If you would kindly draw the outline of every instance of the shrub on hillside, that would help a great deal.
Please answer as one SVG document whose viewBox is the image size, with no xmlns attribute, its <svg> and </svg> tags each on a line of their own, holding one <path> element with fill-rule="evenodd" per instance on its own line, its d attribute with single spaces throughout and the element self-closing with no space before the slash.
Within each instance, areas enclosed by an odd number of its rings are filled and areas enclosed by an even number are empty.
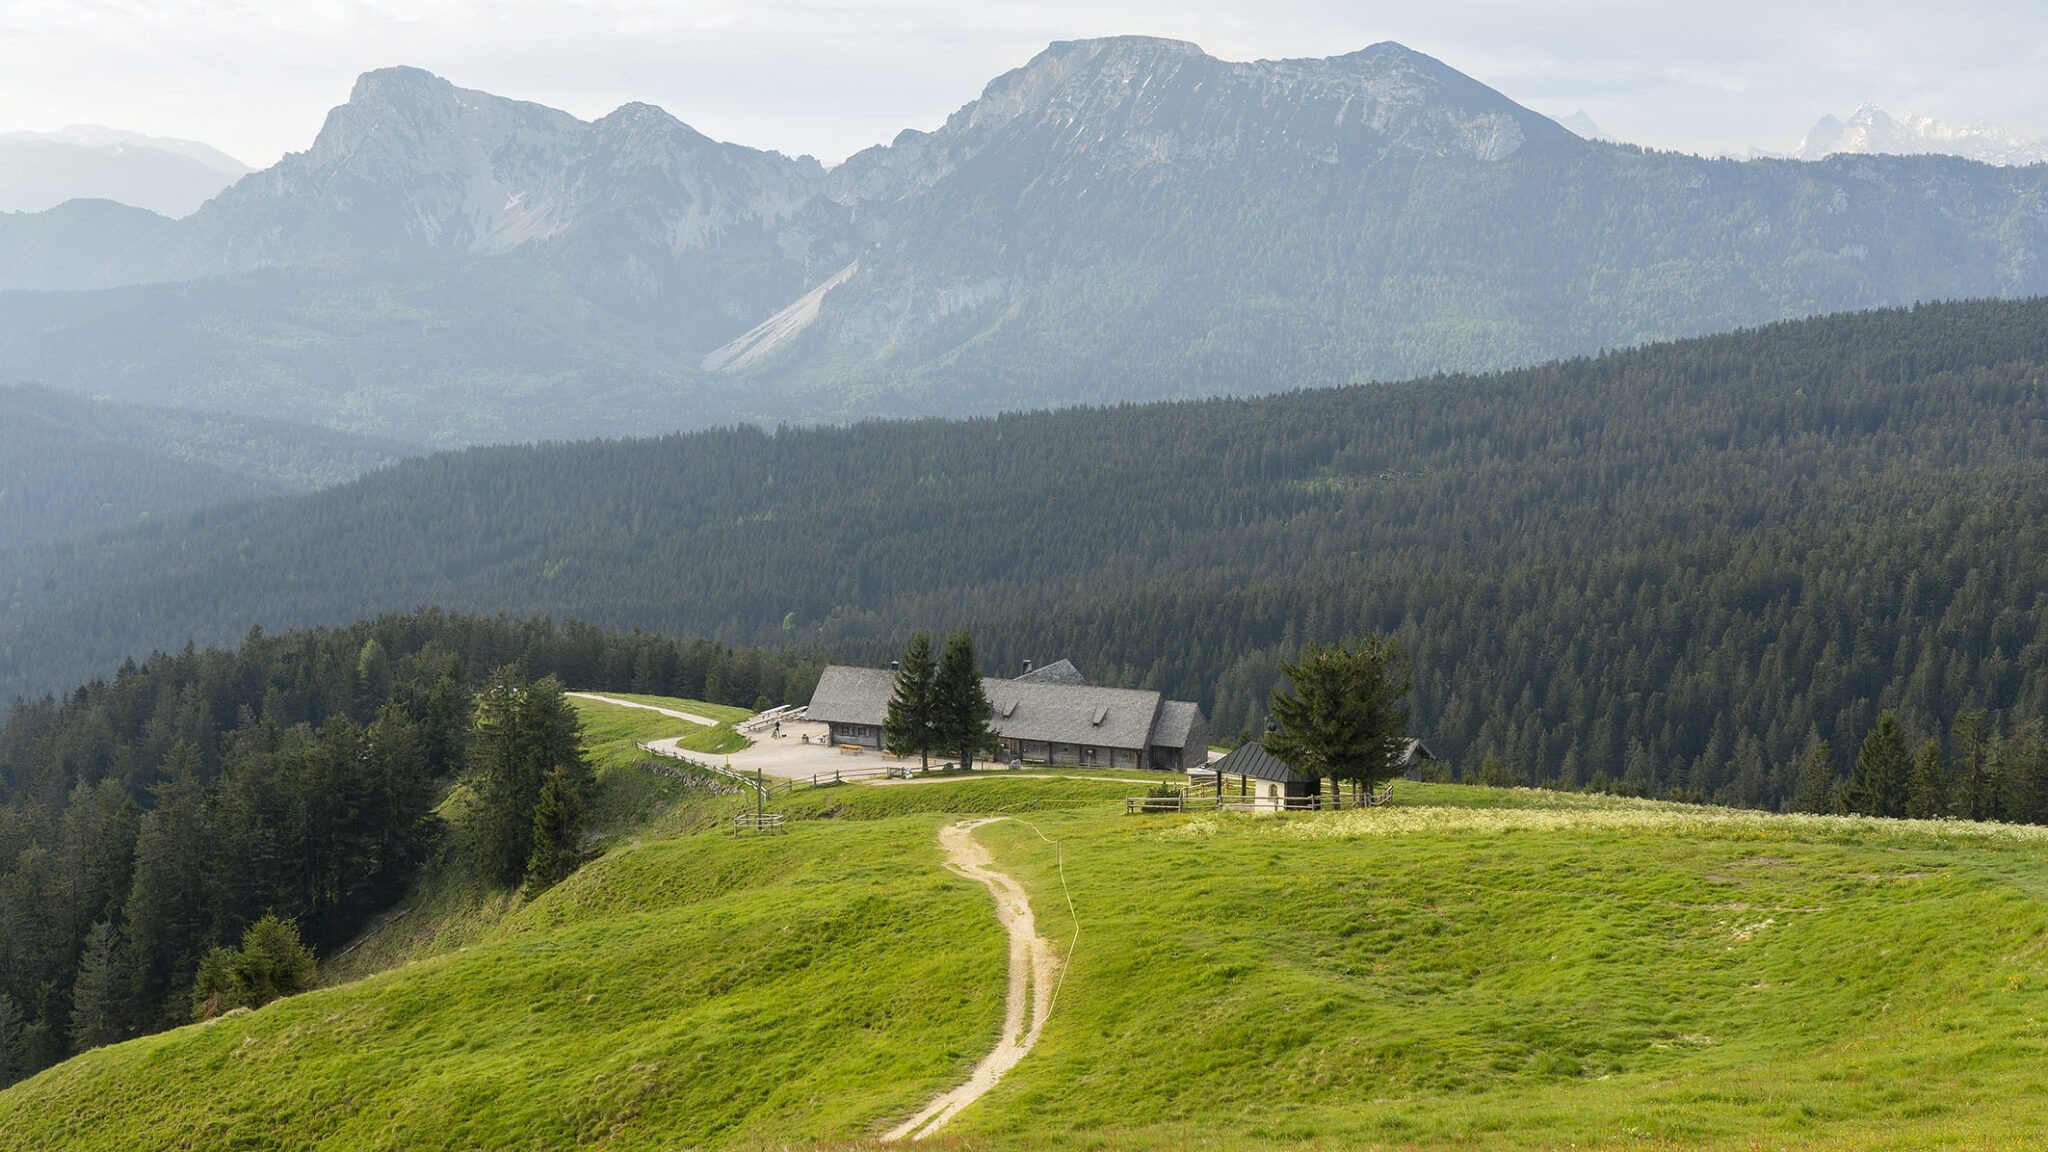
<svg viewBox="0 0 2048 1152">
<path fill-rule="evenodd" d="M 312 951 L 302 943 L 295 923 L 267 914 L 244 932 L 241 948 L 216 947 L 200 962 L 193 991 L 193 1013 L 195 1020 L 206 1020 L 237 1007 L 258 1007 L 271 1001 L 311 989 L 317 978 L 317 965 Z"/>
</svg>

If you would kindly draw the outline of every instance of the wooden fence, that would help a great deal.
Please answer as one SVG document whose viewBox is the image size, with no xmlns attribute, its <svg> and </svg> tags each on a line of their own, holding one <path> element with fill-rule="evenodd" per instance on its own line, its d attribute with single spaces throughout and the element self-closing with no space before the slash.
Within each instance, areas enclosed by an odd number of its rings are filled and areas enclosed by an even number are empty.
<svg viewBox="0 0 2048 1152">
<path fill-rule="evenodd" d="M 1172 796 L 1126 797 L 1126 813 L 1212 811 L 1281 812 L 1335 810 L 1343 806 L 1317 796 L 1202 795 L 1189 790 Z M 1391 803 L 1394 783 L 1390 782 L 1366 795 L 1364 807 L 1380 807 Z"/>
<path fill-rule="evenodd" d="M 778 813 L 743 813 L 733 816 L 733 835 L 737 836 L 750 834 L 773 833 L 781 833 L 785 831 L 785 815 Z"/>
<path fill-rule="evenodd" d="M 957 767 L 951 762 L 921 770 L 908 767 L 883 766 L 839 769 L 796 778 L 756 776 L 742 773 L 676 751 L 658 750 L 645 743 L 636 745 L 648 754 L 674 759 L 737 786 L 737 790 L 755 792 L 761 802 L 800 788 L 812 788 L 870 780 L 953 774 Z M 1217 794 L 1210 789 L 1220 790 L 1220 781 L 1194 784 L 1169 797 L 1126 797 L 1126 813 L 1211 811 L 1284 812 L 1328 810 L 1343 807 L 1320 796 L 1297 797 Z M 747 831 L 781 830 L 782 814 L 746 815 L 735 817 L 735 834 L 741 834 L 741 821 L 772 820 L 775 825 L 748 826 Z M 1386 806 L 1392 799 L 1394 780 L 1365 796 L 1364 807 Z"/>
</svg>

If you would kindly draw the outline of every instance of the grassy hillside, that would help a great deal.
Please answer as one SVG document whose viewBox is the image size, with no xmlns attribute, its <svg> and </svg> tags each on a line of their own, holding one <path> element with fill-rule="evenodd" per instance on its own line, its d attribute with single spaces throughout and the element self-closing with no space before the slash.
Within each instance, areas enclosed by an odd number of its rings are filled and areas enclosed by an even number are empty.
<svg viewBox="0 0 2048 1152">
<path fill-rule="evenodd" d="M 2013 827 L 1774 816 L 1552 793 L 1404 785 L 1395 809 L 1289 817 L 1121 816 L 1119 781 L 1003 776 L 950 783 L 827 788 L 786 799 L 799 820 L 787 837 L 743 841 L 679 828 L 688 797 L 657 804 L 675 836 L 630 838 L 537 902 L 508 910 L 464 948 L 217 1022 L 88 1053 L 0 1095 L 0 1147 L 728 1147 L 836 1142 L 872 1136 L 959 1076 L 990 1042 L 1001 1014 L 1002 944 L 984 891 L 940 869 L 935 831 L 958 812 L 1012 812 L 978 834 L 1031 890 L 1042 932 L 1074 956 L 1041 1044 L 1003 1084 L 956 1119 L 941 1142 L 976 1148 L 1472 1147 L 2023 1148 L 2035 1133 L 2047 1012 L 2048 836 Z"/>
<path fill-rule="evenodd" d="M 602 1141 L 614 1147 L 671 1147 L 739 1137 L 857 1135 L 874 1117 L 909 1110 L 961 1074 L 994 1038 L 1002 1000 L 1002 940 L 978 889 L 939 870 L 929 826 L 905 822 L 859 826 L 811 824 L 783 838 L 736 844 L 708 836 L 622 848 L 507 919 L 476 945 L 360 982 L 316 991 L 246 1015 L 136 1041 L 75 1059 L 9 1092 L 0 1106 L 0 1147 L 207 1147 L 556 1148 Z"/>
<path fill-rule="evenodd" d="M 710 729 L 643 709 L 626 708 L 576 696 L 570 698 L 582 726 L 583 746 L 599 788 L 589 839 L 595 851 L 708 828 L 724 806 L 702 781 L 650 774 L 641 765 L 658 761 L 636 748 L 639 742 L 682 736 L 687 744 L 714 747 L 740 740 L 730 726 L 750 714 L 747 709 L 669 697 L 607 692 L 614 698 L 629 699 L 722 720 Z M 458 833 L 444 840 L 440 852 L 403 902 L 376 922 L 364 935 L 327 962 L 323 973 L 329 982 L 353 981 L 403 963 L 441 954 L 485 940 L 519 903 L 516 892 L 489 883 L 468 865 L 461 834 L 471 793 L 457 784 L 436 811 Z"/>
<path fill-rule="evenodd" d="M 1030 1071 L 1001 1086 L 959 1129 L 1003 1143 L 1127 1130 L 1132 1146 L 1231 1146 L 1254 1140 L 1518 1147 L 1629 1145 L 1900 1148 L 2024 1146 L 2036 1129 L 2048 972 L 2042 964 L 2044 841 L 2032 832 L 1702 811 L 1646 803 L 1447 788 L 1409 788 L 1398 810 L 1289 819 L 1047 817 L 1084 927 L 1080 954 Z M 983 833 L 1039 893 L 1059 891 L 1052 850 L 1027 827 L 1004 825 Z"/>
</svg>

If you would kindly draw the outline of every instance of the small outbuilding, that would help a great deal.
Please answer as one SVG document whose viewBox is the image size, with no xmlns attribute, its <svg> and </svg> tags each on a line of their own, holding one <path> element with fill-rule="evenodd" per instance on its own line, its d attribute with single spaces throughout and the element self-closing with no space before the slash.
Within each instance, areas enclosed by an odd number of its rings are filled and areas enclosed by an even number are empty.
<svg viewBox="0 0 2048 1152">
<path fill-rule="evenodd" d="M 1201 787 L 1217 787 L 1219 796 L 1229 796 L 1229 777 L 1238 776 L 1238 795 L 1260 808 L 1306 808 L 1318 806 L 1320 793 L 1318 781 L 1295 770 L 1266 750 L 1261 741 L 1252 741 L 1201 768 L 1189 770 L 1191 784 Z M 1406 780 L 1420 780 L 1419 764 L 1435 758 L 1418 739 L 1406 738 L 1399 766 Z"/>
<path fill-rule="evenodd" d="M 1192 771 L 1189 776 L 1196 783 L 1218 785 L 1221 794 L 1228 795 L 1229 777 L 1237 776 L 1240 797 L 1255 801 L 1258 807 L 1285 808 L 1314 806 L 1318 784 L 1316 780 L 1296 771 L 1264 749 L 1262 742 L 1252 740 L 1203 768 Z"/>
</svg>

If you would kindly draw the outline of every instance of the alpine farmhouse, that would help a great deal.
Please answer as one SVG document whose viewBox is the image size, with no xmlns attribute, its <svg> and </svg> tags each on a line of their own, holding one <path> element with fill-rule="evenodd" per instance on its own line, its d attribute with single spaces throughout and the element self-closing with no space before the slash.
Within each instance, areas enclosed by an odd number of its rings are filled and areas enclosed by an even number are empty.
<svg viewBox="0 0 2048 1152">
<path fill-rule="evenodd" d="M 983 678 L 982 685 L 992 705 L 990 724 L 999 736 L 1003 759 L 1028 763 L 1124 769 L 1187 771 L 1207 763 L 1208 723 L 1195 703 L 1162 699 L 1158 691 L 1093 687 L 1069 661 L 1063 660 L 1012 679 Z M 879 749 L 896 675 L 892 670 L 832 665 L 824 669 L 806 713 L 808 720 L 827 724 L 832 743 Z"/>
</svg>

